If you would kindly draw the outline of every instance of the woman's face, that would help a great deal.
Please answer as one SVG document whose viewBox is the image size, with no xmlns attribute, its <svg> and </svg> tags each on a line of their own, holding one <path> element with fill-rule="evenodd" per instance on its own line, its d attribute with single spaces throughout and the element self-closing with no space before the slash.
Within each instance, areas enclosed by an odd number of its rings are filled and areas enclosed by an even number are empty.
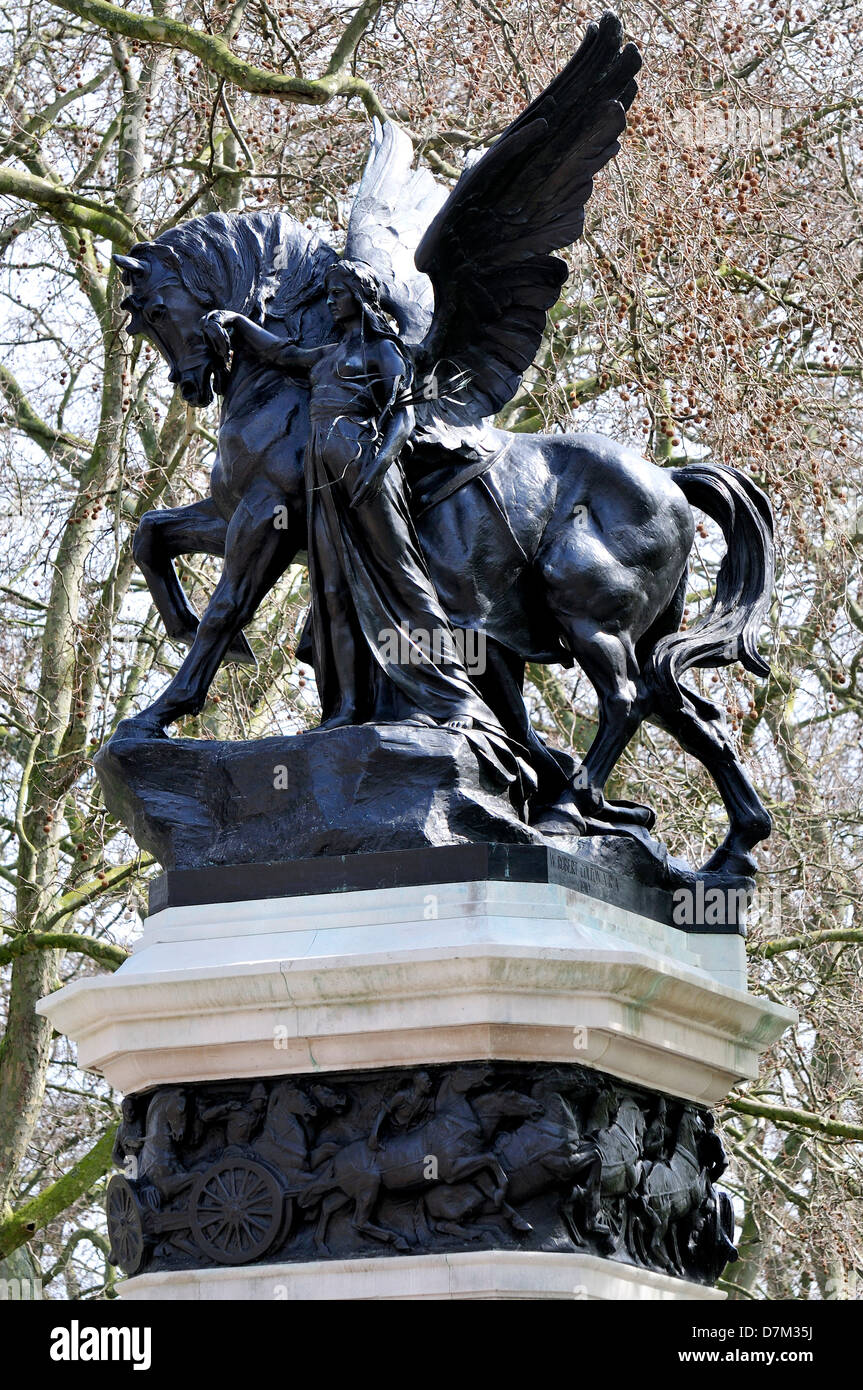
<svg viewBox="0 0 863 1390">
<path fill-rule="evenodd" d="M 327 281 L 327 305 L 334 322 L 338 324 L 344 323 L 357 316 L 358 307 L 356 299 L 353 293 L 337 275 L 333 275 Z"/>
</svg>

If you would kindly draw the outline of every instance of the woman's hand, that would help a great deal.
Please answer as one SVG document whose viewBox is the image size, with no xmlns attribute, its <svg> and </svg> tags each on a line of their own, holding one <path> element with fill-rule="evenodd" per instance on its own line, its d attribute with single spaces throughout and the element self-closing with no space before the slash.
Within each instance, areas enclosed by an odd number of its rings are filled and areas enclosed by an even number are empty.
<svg viewBox="0 0 863 1390">
<path fill-rule="evenodd" d="M 201 321 L 201 328 L 205 341 L 218 360 L 225 366 L 228 362 L 232 346 L 232 330 L 238 315 L 232 311 L 222 310 L 213 310 L 206 314 Z"/>
<path fill-rule="evenodd" d="M 350 506 L 355 507 L 360 506 L 377 498 L 382 490 L 386 474 L 394 459 L 386 452 L 381 452 L 362 469 L 360 473 L 358 483 L 351 498 Z"/>
</svg>

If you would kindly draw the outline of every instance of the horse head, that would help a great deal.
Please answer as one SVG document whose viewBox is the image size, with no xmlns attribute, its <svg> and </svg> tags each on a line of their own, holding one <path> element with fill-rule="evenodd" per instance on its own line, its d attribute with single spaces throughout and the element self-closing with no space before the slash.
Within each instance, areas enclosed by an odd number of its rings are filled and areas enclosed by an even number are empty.
<svg viewBox="0 0 863 1390">
<path fill-rule="evenodd" d="M 268 1104 L 268 1118 L 272 1118 L 274 1112 L 283 1115 L 289 1114 L 305 1119 L 314 1118 L 318 1113 L 318 1105 L 316 1101 L 295 1085 L 289 1082 L 282 1082 L 273 1087 Z"/>
<path fill-rule="evenodd" d="M 646 1124 L 644 1113 L 642 1107 L 634 1097 L 624 1096 L 620 1102 L 617 1112 L 615 1123 L 625 1130 L 632 1140 L 639 1145 L 644 1136 Z"/>
<path fill-rule="evenodd" d="M 674 1153 L 680 1152 L 700 1163 L 700 1152 L 701 1142 L 707 1134 L 713 1127 L 713 1117 L 707 1111 L 706 1115 L 694 1110 L 685 1109 L 680 1119 L 674 1146 Z"/>
<path fill-rule="evenodd" d="M 488 1084 L 492 1076 L 491 1069 L 485 1064 L 479 1064 L 459 1067 L 448 1079 L 450 1090 L 457 1095 L 465 1095 L 471 1091 Z"/>
<path fill-rule="evenodd" d="M 345 1111 L 348 1105 L 348 1098 L 344 1092 L 338 1092 L 323 1084 L 316 1084 L 310 1087 L 309 1093 L 319 1108 L 339 1114 Z"/>
<path fill-rule="evenodd" d="M 144 335 L 168 362 L 170 382 L 178 386 L 186 404 L 202 407 L 209 405 L 213 399 L 212 378 L 220 378 L 221 369 L 204 337 L 201 325 L 203 316 L 215 303 L 206 304 L 188 289 L 183 280 L 181 260 L 171 246 L 146 241 L 136 246 L 130 256 L 115 255 L 114 259 L 131 291 L 120 306 L 131 314 L 126 331 L 131 335 Z"/>
<path fill-rule="evenodd" d="M 167 1139 L 175 1143 L 181 1143 L 185 1136 L 188 1118 L 188 1113 L 186 1092 L 180 1088 L 172 1088 L 156 1095 L 150 1103 L 147 1114 L 146 1133 L 149 1142 Z"/>
<path fill-rule="evenodd" d="M 516 1117 L 537 1120 L 543 1116 L 545 1108 L 541 1102 L 532 1096 L 526 1096 L 516 1090 L 508 1089 L 493 1094 L 497 1105 L 498 1112 L 501 1117 Z"/>
<path fill-rule="evenodd" d="M 169 363 L 169 381 L 178 386 L 187 404 L 203 408 L 227 389 L 229 375 L 204 338 L 201 319 L 215 308 L 235 310 L 261 322 L 267 314 L 284 320 L 295 330 L 297 313 L 319 300 L 318 322 L 309 325 L 311 341 L 321 340 L 320 329 L 326 320 L 323 308 L 325 271 L 335 258 L 334 251 L 286 213 L 241 214 L 210 213 L 132 247 L 130 254 L 113 257 L 130 292 L 121 304 L 130 314 L 127 333 L 146 336 Z"/>
</svg>

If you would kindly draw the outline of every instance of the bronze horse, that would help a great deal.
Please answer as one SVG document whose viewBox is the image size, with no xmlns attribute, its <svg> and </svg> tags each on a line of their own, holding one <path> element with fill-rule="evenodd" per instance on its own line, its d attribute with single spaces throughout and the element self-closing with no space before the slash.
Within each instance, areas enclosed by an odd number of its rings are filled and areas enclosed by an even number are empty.
<svg viewBox="0 0 863 1390">
<path fill-rule="evenodd" d="M 729 813 L 729 833 L 704 868 L 732 876 L 752 873 L 751 849 L 769 834 L 771 819 L 738 760 L 720 708 L 680 684 L 686 669 L 742 662 L 751 672 L 768 674 L 755 646 L 772 587 L 772 519 L 768 499 L 743 474 L 727 466 L 702 463 L 666 470 L 611 440 L 594 434 L 513 434 L 487 427 L 481 441 L 491 460 L 478 468 L 475 455 L 416 442 L 405 467 L 417 501 L 417 525 L 436 588 L 454 627 L 484 633 L 488 663 L 476 683 L 510 734 L 528 749 L 540 782 L 530 813 L 538 829 L 576 834 L 590 822 L 653 824 L 651 810 L 606 800 L 603 787 L 626 745 L 646 718 L 663 726 L 709 770 Z M 170 637 L 191 647 L 178 672 L 152 706 L 130 722 L 129 732 L 159 737 L 168 724 L 201 710 L 221 661 L 253 659 L 242 631 L 286 568 L 303 556 L 305 541 L 303 454 L 308 434 L 307 392 L 301 381 L 236 353 L 229 371 L 216 360 L 201 327 L 202 316 L 214 307 L 241 310 L 287 338 L 314 347 L 330 334 L 322 280 L 336 253 L 289 215 L 273 212 L 200 217 L 116 258 L 129 285 L 130 333 L 146 333 L 169 363 L 170 377 L 190 405 L 206 406 L 215 388 L 222 398 L 217 455 L 207 500 L 142 516 L 133 550 Z M 580 769 L 549 751 L 532 729 L 520 694 L 525 662 L 574 661 L 586 672 L 598 695 L 598 731 Z M 680 632 L 694 531 L 693 506 L 703 509 L 721 528 L 726 544 L 712 607 L 700 622 Z M 183 593 L 171 561 L 191 552 L 223 557 L 222 575 L 200 621 Z"/>
</svg>

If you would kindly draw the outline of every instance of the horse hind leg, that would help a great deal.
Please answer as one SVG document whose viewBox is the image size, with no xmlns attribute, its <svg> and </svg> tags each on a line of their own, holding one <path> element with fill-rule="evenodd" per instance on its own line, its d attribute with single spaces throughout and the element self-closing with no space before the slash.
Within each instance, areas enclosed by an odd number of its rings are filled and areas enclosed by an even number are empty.
<svg viewBox="0 0 863 1390">
<path fill-rule="evenodd" d="M 656 1222 L 651 1232 L 647 1248 L 648 1262 L 660 1267 L 665 1272 L 673 1276 L 679 1273 L 674 1261 L 667 1248 L 667 1238 L 669 1234 L 669 1223 L 667 1218 L 663 1219 L 662 1214 L 656 1213 Z"/>
<path fill-rule="evenodd" d="M 669 1225 L 667 1243 L 670 1255 L 670 1261 L 675 1273 L 681 1277 L 685 1277 L 685 1265 L 681 1249 L 680 1234 L 679 1228 L 680 1222 L 672 1220 Z"/>
<path fill-rule="evenodd" d="M 355 1206 L 352 1223 L 356 1230 L 375 1239 L 392 1245 L 402 1253 L 408 1253 L 410 1249 L 409 1243 L 400 1233 L 379 1225 L 372 1220 L 372 1214 L 380 1189 L 380 1183 L 373 1180 L 355 1195 Z"/>
<path fill-rule="evenodd" d="M 644 719 L 649 698 L 638 668 L 632 645 L 625 636 L 606 632 L 582 619 L 565 624 L 571 651 L 594 687 L 598 702 L 598 726 L 596 735 L 575 777 L 573 791 L 575 802 L 583 816 L 606 823 L 636 824 L 649 828 L 655 821 L 655 814 L 650 807 L 606 800 L 604 790 L 608 779 L 628 744 Z"/>
<path fill-rule="evenodd" d="M 724 841 L 703 866 L 704 871 L 748 877 L 758 868 L 750 852 L 756 844 L 767 838 L 771 829 L 771 818 L 746 774 L 738 757 L 720 709 L 704 698 L 687 691 L 681 708 L 664 708 L 652 717 L 673 735 L 683 749 L 701 761 L 715 782 L 729 817 L 729 830 Z"/>
<path fill-rule="evenodd" d="M 331 1216 L 338 1210 L 349 1202 L 349 1196 L 338 1189 L 326 1195 L 321 1204 L 319 1217 L 314 1236 L 315 1245 L 319 1252 L 325 1254 L 329 1253 L 326 1243 L 326 1235 Z"/>
</svg>

